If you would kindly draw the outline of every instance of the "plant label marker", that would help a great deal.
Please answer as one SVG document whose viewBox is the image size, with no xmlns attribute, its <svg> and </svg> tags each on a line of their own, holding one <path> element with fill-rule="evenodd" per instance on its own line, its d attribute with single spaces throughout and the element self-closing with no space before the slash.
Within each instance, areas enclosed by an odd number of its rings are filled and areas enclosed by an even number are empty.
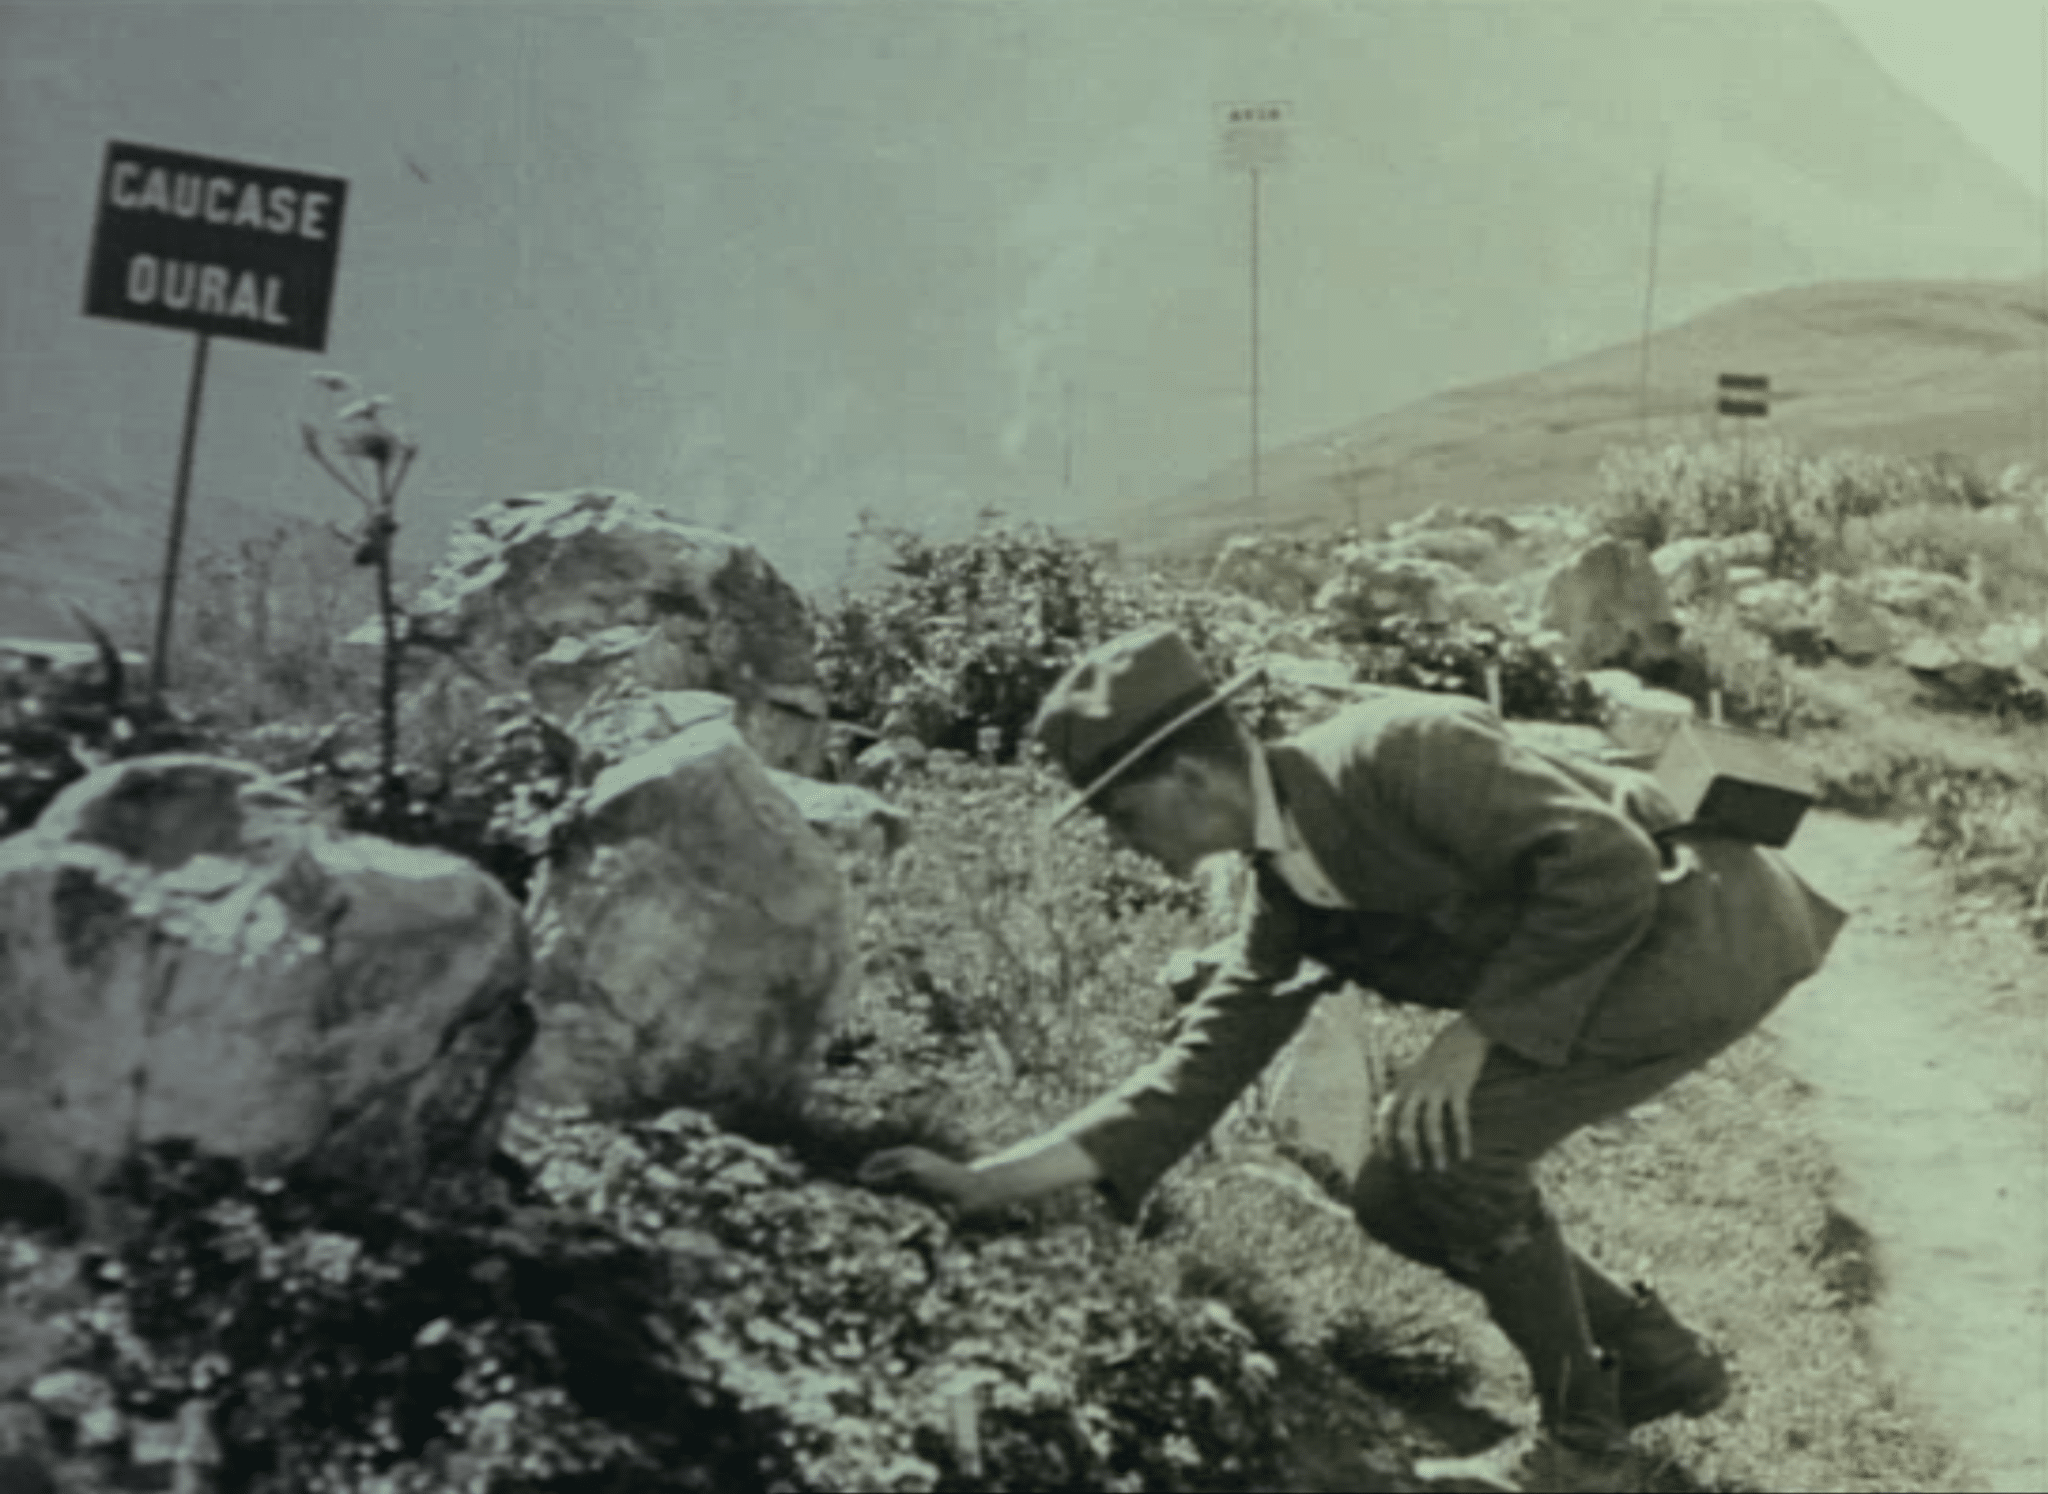
<svg viewBox="0 0 2048 1494">
<path fill-rule="evenodd" d="M 85 289 L 84 315 L 189 330 L 195 334 L 151 662 L 151 697 L 160 698 L 167 681 L 168 649 L 197 432 L 212 336 L 222 336 L 317 352 L 325 350 L 347 186 L 344 180 L 122 142 L 108 142 L 103 160 Z"/>
</svg>

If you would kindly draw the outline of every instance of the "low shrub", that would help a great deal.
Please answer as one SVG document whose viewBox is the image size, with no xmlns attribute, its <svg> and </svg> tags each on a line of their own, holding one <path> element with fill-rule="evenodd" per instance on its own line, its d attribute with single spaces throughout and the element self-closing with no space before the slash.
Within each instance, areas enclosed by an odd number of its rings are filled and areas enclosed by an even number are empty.
<svg viewBox="0 0 2048 1494">
<path fill-rule="evenodd" d="M 1173 950 L 1221 935 L 1198 889 L 1113 846 L 1094 818 L 1084 815 L 1051 830 L 1045 822 L 1069 791 L 1049 773 L 1035 768 L 942 762 L 931 775 L 907 779 L 892 795 L 918 828 L 905 846 L 885 862 L 853 866 L 863 911 L 859 937 L 863 974 L 843 1031 L 859 1053 L 828 1076 L 824 1087 L 841 1114 L 869 1116 L 909 1103 L 977 1145 L 995 1146 L 1057 1118 L 1150 1054 L 1169 1004 L 1157 973 Z M 949 1074 L 949 1085 L 921 1100 L 904 1090 L 936 1069 Z"/>
<path fill-rule="evenodd" d="M 1906 567 L 1952 576 L 1973 584 L 1988 607 L 2001 611 L 2039 607 L 2048 594 L 2048 515 L 2038 506 L 2011 504 L 1969 509 L 1919 502 L 1879 514 L 1853 533 L 1848 555 L 1851 563 Z"/>
<path fill-rule="evenodd" d="M 1001 756 L 1012 755 L 1045 690 L 1080 650 L 1138 620 L 1131 595 L 1116 580 L 1108 549 L 1062 536 L 1042 525 L 1010 522 L 991 512 L 968 538 L 938 542 L 865 516 L 855 543 L 880 546 L 888 577 L 878 585 L 851 592 L 820 614 L 818 649 L 820 673 L 836 713 L 889 730 L 906 730 L 932 745 L 975 752 L 983 729 L 998 734 Z"/>
<path fill-rule="evenodd" d="M 1598 698 L 1552 649 L 1530 635 L 1480 622 L 1436 623 L 1397 614 L 1371 621 L 1353 619 L 1325 626 L 1325 635 L 1346 648 L 1362 681 L 1488 699 L 1487 671 L 1497 670 L 1503 714 L 1516 719 L 1585 722 L 1598 720 Z"/>
<path fill-rule="evenodd" d="M 1116 1236 L 1074 1224 L 1029 1233 L 957 1232 L 924 1206 L 816 1177 L 786 1152 L 729 1134 L 687 1109 L 618 1127 L 568 1111 L 530 1110 L 509 1135 L 528 1201 L 459 1217 L 395 1214 L 167 1143 L 137 1155 L 123 1188 L 147 1226 L 117 1259 L 99 1258 L 86 1272 L 87 1301 L 69 1314 L 65 1369 L 105 1389 L 106 1404 L 129 1424 L 202 1419 L 218 1449 L 216 1486 L 225 1494 L 495 1494 L 543 1490 L 667 1494 L 705 1490 L 1197 1490 L 1289 1485 L 1291 1444 L 1310 1407 L 1330 1408 L 1333 1376 L 1265 1337 L 1212 1291 L 1166 1289 L 1133 1268 Z M 95 1474 L 127 1488 L 137 1476 L 113 1438 L 96 1457 Z"/>
<path fill-rule="evenodd" d="M 1607 533 L 1638 540 L 1653 550 L 1674 539 L 1760 532 L 1771 538 L 1770 574 L 1803 580 L 1846 567 L 1851 557 L 1853 523 L 1916 505 L 1966 513 L 1997 502 L 1998 490 L 1967 464 L 1952 457 L 1917 460 L 1853 452 L 1805 455 L 1774 439 L 1745 444 L 1724 442 L 1615 450 L 1601 462 L 1598 516 Z"/>
<path fill-rule="evenodd" d="M 1253 606 L 1241 597 L 1228 606 L 1168 575 L 1124 567 L 1110 546 L 1071 538 L 1041 524 L 1010 520 L 991 509 L 971 535 L 940 541 L 864 517 L 854 548 L 879 547 L 884 580 L 845 590 L 834 604 L 819 609 L 817 652 L 820 676 L 837 715 L 883 730 L 916 736 L 927 744 L 1012 761 L 1046 690 L 1082 651 L 1116 634 L 1150 622 L 1173 623 L 1220 679 L 1236 662 L 1231 620 Z"/>
</svg>

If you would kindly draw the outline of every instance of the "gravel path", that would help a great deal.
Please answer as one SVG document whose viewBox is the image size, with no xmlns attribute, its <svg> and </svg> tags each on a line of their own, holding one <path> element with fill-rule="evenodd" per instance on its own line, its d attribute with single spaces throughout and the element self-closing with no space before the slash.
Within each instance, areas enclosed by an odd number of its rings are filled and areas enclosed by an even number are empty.
<svg viewBox="0 0 2048 1494">
<path fill-rule="evenodd" d="M 1908 827 L 1816 813 L 1803 825 L 1789 854 L 1805 876 L 1854 915 L 1825 970 L 1793 995 L 1771 1021 L 1790 1067 L 1816 1088 L 1816 1117 L 1845 1175 L 1838 1205 L 1873 1234 L 1882 1286 L 1872 1312 L 1879 1343 L 1905 1388 L 1956 1441 L 1978 1489 L 2048 1491 L 2048 955 L 2034 948 L 2007 914 L 1955 900 Z"/>
</svg>

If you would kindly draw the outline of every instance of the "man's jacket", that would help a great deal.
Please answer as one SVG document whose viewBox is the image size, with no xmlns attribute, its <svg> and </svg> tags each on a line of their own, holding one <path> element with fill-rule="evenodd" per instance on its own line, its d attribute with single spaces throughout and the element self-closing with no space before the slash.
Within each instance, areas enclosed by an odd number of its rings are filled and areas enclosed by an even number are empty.
<svg viewBox="0 0 2048 1494">
<path fill-rule="evenodd" d="M 1309 958 L 1391 998 L 1459 1010 L 1495 1043 L 1547 1067 L 1582 1059 L 1627 1063 L 1696 1050 L 1703 1058 L 1753 1027 L 1791 987 L 1818 969 L 1845 916 L 1801 881 L 1777 853 L 1733 840 L 1672 834 L 1679 814 L 1648 776 L 1547 755 L 1514 741 L 1491 710 L 1465 697 L 1390 690 L 1264 752 L 1278 800 L 1350 910 L 1313 908 L 1263 868 L 1231 956 L 1181 1021 L 1176 1038 L 1158 1059 L 1059 1127 L 1100 1165 L 1111 1201 L 1128 1215 L 1164 1170 L 1185 1153 L 1297 1029 L 1317 996 L 1281 988 Z"/>
</svg>

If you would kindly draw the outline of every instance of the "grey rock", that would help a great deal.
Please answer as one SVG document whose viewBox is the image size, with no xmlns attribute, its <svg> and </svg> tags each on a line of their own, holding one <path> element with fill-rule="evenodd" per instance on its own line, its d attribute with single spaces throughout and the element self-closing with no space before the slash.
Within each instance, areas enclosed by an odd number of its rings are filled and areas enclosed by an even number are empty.
<svg viewBox="0 0 2048 1494">
<path fill-rule="evenodd" d="M 591 783 L 606 769 L 662 743 L 693 726 L 713 720 L 736 724 L 737 706 L 731 697 L 707 690 L 661 691 L 633 689 L 605 696 L 580 710 L 565 729 L 576 745 L 578 782 Z"/>
<path fill-rule="evenodd" d="M 1231 536 L 1221 548 L 1210 570 L 1209 587 L 1238 592 L 1289 614 L 1306 609 L 1331 573 L 1332 565 L 1327 551 L 1302 541 L 1257 534 Z"/>
<path fill-rule="evenodd" d="M 1388 540 L 1387 548 L 1392 554 L 1449 564 L 1469 573 L 1483 569 L 1502 552 L 1501 536 L 1491 529 L 1464 526 L 1425 529 Z"/>
<path fill-rule="evenodd" d="M 1983 628 L 1988 620 L 1984 603 L 1968 583 L 1954 576 L 1906 567 L 1885 567 L 1869 570 L 1861 580 L 1871 600 L 1879 606 L 1941 632 L 1975 632 Z"/>
<path fill-rule="evenodd" d="M 548 715 L 564 723 L 606 690 L 707 690 L 733 697 L 738 728 L 771 765 L 815 776 L 825 760 L 826 705 L 814 663 L 812 621 L 805 601 L 744 538 L 686 522 L 631 493 L 589 490 L 513 497 L 473 513 L 412 611 L 418 633 L 454 642 L 486 693 L 526 688 Z"/>
<path fill-rule="evenodd" d="M 1732 600 L 1737 616 L 1743 624 L 1781 646 L 1812 635 L 1817 631 L 1815 596 L 1806 584 L 1788 579 L 1767 579 L 1745 585 L 1735 592 Z"/>
<path fill-rule="evenodd" d="M 604 770 L 590 789 L 579 817 L 563 831 L 528 900 L 537 960 L 533 995 L 541 1024 L 521 1098 L 615 1115 L 653 1114 L 684 1103 L 718 1111 L 781 1107 L 800 1098 L 852 972 L 845 888 L 833 854 L 729 722 L 708 719 Z"/>
<path fill-rule="evenodd" d="M 826 783 L 777 770 L 768 770 L 769 779 L 788 796 L 811 829 L 840 849 L 865 854 L 886 855 L 900 848 L 907 839 L 912 825 L 908 813 L 865 787 L 854 784 Z"/>
<path fill-rule="evenodd" d="M 76 1369 L 64 1369 L 50 1372 L 37 1378 L 28 1390 L 28 1399 L 47 1415 L 63 1421 L 78 1421 L 94 1410 L 113 1407 L 115 1400 L 114 1390 L 110 1383 L 99 1375 Z"/>
<path fill-rule="evenodd" d="M 1602 538 L 1583 548 L 1552 575 L 1544 592 L 1542 626 L 1559 634 L 1567 663 L 1581 671 L 1613 667 L 1635 669 L 1674 656 L 1679 628 L 1664 584 L 1644 547 L 1636 541 Z"/>
<path fill-rule="evenodd" d="M 1339 551 L 1339 570 L 1316 594 L 1314 609 L 1340 624 L 1345 621 L 1369 623 L 1396 615 L 1430 623 L 1470 622 L 1505 626 L 1510 615 L 1505 601 L 1490 587 L 1476 581 L 1457 566 L 1444 561 L 1402 554 L 1384 545 L 1353 544 Z"/>
<path fill-rule="evenodd" d="M 1898 643 L 1901 631 L 1894 615 L 1874 602 L 1867 589 L 1837 575 L 1823 576 L 1814 588 L 1813 617 L 1821 641 L 1830 651 L 1852 663 L 1866 663 L 1890 654 Z"/>
<path fill-rule="evenodd" d="M 515 905 L 493 879 L 455 855 L 327 830 L 302 798 L 247 764 L 180 754 L 132 759 L 96 771 L 64 791 L 31 829 L 0 846 L 0 1170 L 50 1182 L 75 1201 L 92 1232 L 118 1227 L 99 1190 L 136 1145 L 176 1137 L 270 1173 L 298 1165 L 401 1201 L 471 1174 L 490 1153 L 510 1099 L 509 1075 L 532 1036 L 532 1014 L 522 1001 L 528 950 Z"/>
<path fill-rule="evenodd" d="M 883 790 L 926 768 L 931 750 L 914 736 L 889 737 L 870 747 L 852 761 L 851 780 L 860 786 L 876 790 Z"/>
<path fill-rule="evenodd" d="M 1619 747 L 1640 761 L 1656 756 L 1683 723 L 1696 717 L 1694 703 L 1685 696 L 1651 687 L 1626 670 L 1602 670 L 1589 673 L 1585 680 L 1600 701 L 1603 726 Z"/>
</svg>

